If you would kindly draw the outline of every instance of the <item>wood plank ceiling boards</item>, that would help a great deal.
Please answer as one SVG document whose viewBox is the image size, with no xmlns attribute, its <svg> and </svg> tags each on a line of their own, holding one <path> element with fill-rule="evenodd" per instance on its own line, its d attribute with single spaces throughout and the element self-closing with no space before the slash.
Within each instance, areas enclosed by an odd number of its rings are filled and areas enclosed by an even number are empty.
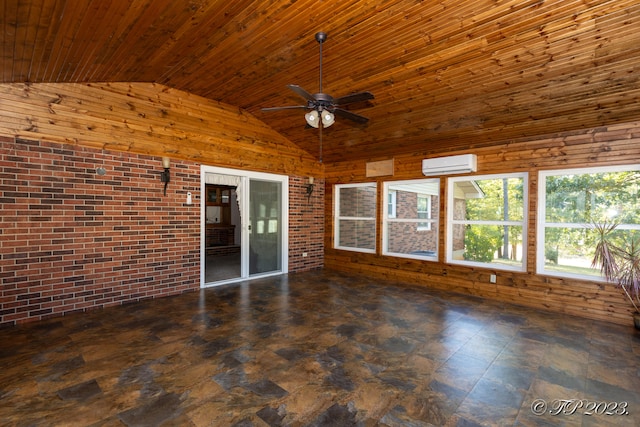
<svg viewBox="0 0 640 427">
<path fill-rule="evenodd" d="M 7 0 L 0 11 L 0 78 L 2 83 L 79 83 L 146 82 L 173 88 L 236 107 L 255 116 L 313 156 L 318 156 L 317 130 L 306 128 L 302 111 L 262 112 L 260 108 L 300 103 L 300 98 L 284 86 L 295 83 L 314 93 L 318 87 L 318 49 L 313 35 L 320 30 L 329 34 L 324 46 L 324 92 L 336 96 L 371 90 L 376 100 L 352 107 L 371 120 L 367 126 L 355 126 L 341 119 L 323 133 L 323 156 L 326 163 L 342 160 L 388 158 L 401 153 L 433 153 L 487 146 L 515 138 L 540 136 L 640 119 L 638 100 L 640 93 L 640 0 L 492 0 L 388 1 L 358 0 L 324 1 L 192 0 L 73 1 L 69 0 Z"/>
</svg>

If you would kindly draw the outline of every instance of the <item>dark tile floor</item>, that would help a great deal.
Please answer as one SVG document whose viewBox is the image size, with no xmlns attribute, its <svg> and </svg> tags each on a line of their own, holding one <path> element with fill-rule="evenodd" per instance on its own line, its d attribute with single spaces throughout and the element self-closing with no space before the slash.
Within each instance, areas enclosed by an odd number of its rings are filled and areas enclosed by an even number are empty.
<svg viewBox="0 0 640 427">
<path fill-rule="evenodd" d="M 469 426 L 486 425 L 551 426 L 640 425 L 640 335 L 632 328 L 552 314 L 468 297 L 413 288 L 326 271 L 314 271 L 229 286 L 0 330 L 0 426 L 385 426 Z"/>
</svg>

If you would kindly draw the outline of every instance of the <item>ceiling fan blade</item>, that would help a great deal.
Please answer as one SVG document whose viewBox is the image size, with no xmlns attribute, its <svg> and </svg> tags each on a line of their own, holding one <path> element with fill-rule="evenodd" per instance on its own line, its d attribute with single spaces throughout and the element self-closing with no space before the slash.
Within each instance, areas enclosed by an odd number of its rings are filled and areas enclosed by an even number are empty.
<svg viewBox="0 0 640 427">
<path fill-rule="evenodd" d="M 334 105 L 345 105 L 351 103 L 360 102 L 368 100 L 374 99 L 374 95 L 367 91 L 365 92 L 355 93 L 338 98 L 334 100 Z"/>
<path fill-rule="evenodd" d="M 290 84 L 286 86 L 308 101 L 316 101 L 316 99 L 309 93 L 304 89 L 301 87 L 297 85 Z"/>
<path fill-rule="evenodd" d="M 274 107 L 270 107 L 262 108 L 261 111 L 276 111 L 280 110 L 299 109 L 309 109 L 307 108 L 309 107 L 300 105 L 301 106 L 288 106 Z"/>
<path fill-rule="evenodd" d="M 344 109 L 336 108 L 333 111 L 335 115 L 351 120 L 357 123 L 364 124 L 368 123 L 369 119 L 365 117 Z"/>
</svg>

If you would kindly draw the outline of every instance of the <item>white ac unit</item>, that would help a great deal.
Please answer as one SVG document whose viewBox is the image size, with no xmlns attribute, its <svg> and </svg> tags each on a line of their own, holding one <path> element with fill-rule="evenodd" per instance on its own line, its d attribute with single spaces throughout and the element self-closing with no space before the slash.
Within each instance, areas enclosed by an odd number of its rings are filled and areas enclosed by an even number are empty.
<svg viewBox="0 0 640 427">
<path fill-rule="evenodd" d="M 422 162 L 422 173 L 426 176 L 453 174 L 475 172 L 477 169 L 477 156 L 473 154 L 460 155 L 425 159 Z"/>
</svg>

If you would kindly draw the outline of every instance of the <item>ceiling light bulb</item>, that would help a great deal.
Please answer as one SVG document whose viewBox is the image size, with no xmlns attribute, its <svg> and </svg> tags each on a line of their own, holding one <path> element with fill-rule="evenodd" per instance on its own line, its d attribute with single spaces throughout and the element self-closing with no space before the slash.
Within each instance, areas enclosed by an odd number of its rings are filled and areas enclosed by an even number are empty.
<svg viewBox="0 0 640 427">
<path fill-rule="evenodd" d="M 327 110 L 322 111 L 322 119 L 323 127 L 325 127 L 325 128 L 330 126 L 334 123 L 335 119 L 334 114 Z"/>
<path fill-rule="evenodd" d="M 319 126 L 318 113 L 316 110 L 312 110 L 312 111 L 306 114 L 305 113 L 305 118 L 308 124 L 313 127 L 316 128 Z"/>
</svg>

